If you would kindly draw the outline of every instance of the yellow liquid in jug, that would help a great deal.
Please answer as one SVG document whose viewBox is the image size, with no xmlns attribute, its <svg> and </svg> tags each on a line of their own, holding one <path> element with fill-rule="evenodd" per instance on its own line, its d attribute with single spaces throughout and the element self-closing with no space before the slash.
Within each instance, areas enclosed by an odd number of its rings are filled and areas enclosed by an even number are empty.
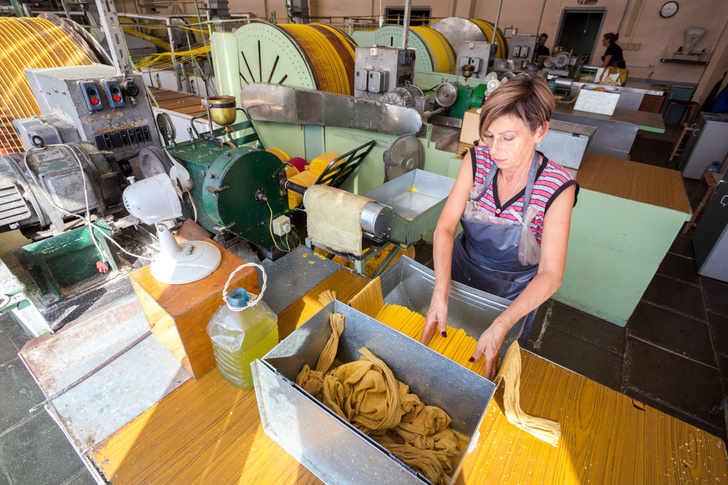
<svg viewBox="0 0 728 485">
<path fill-rule="evenodd" d="M 239 350 L 234 352 L 219 345 L 213 340 L 213 350 L 218 368 L 221 374 L 229 383 L 243 390 L 251 389 L 253 385 L 250 364 L 255 360 L 261 358 L 278 344 L 278 327 L 276 322 L 265 314 L 257 313 L 254 323 L 246 327 L 245 336 Z M 251 312 L 250 308 L 245 313 Z"/>
</svg>

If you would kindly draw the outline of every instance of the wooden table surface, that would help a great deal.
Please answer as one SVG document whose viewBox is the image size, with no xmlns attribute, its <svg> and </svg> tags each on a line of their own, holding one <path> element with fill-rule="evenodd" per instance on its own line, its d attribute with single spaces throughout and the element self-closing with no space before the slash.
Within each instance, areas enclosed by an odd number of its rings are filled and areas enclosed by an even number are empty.
<svg viewBox="0 0 728 485">
<path fill-rule="evenodd" d="M 588 153 L 584 161 L 578 170 L 576 179 L 582 188 L 640 202 L 663 207 L 690 214 L 691 210 L 680 172 L 669 169 L 592 153 Z"/>
<path fill-rule="evenodd" d="M 507 422 L 502 411 L 502 391 L 497 392 L 484 417 L 476 445 L 464 458 L 463 470 L 452 482 L 457 484 L 526 483 L 584 484 L 589 483 L 728 483 L 725 443 L 716 437 L 647 406 L 639 410 L 630 398 L 558 366 L 528 352 L 522 351 L 521 403 L 525 411 L 561 422 L 563 434 L 558 448 L 545 444 Z M 190 380 L 140 416 L 91 450 L 91 456 L 113 484 L 208 484 L 257 483 L 306 484 L 321 483 L 318 479 L 265 435 L 259 417 L 254 391 L 241 391 L 226 383 L 215 368 L 198 381 Z M 365 279 L 346 270 L 339 270 L 279 315 L 279 328 L 282 338 L 321 307 L 315 298 L 322 289 L 338 289 L 340 300 L 346 301 L 364 285 Z"/>
</svg>

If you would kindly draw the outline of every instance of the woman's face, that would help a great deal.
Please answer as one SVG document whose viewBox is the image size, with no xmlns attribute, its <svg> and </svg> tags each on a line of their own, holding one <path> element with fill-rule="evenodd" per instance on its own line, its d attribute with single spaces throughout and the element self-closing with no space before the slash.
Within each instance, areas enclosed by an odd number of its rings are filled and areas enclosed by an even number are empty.
<svg viewBox="0 0 728 485">
<path fill-rule="evenodd" d="M 602 43 L 604 47 L 608 47 L 609 46 L 609 42 L 605 36 L 602 40 Z"/>
<path fill-rule="evenodd" d="M 530 165 L 535 149 L 535 144 L 542 141 L 548 129 L 548 123 L 538 127 L 534 133 L 520 118 L 508 115 L 500 117 L 493 121 L 484 134 L 483 142 L 489 149 L 490 154 L 499 169 L 507 171 L 516 170 L 524 164 Z"/>
</svg>

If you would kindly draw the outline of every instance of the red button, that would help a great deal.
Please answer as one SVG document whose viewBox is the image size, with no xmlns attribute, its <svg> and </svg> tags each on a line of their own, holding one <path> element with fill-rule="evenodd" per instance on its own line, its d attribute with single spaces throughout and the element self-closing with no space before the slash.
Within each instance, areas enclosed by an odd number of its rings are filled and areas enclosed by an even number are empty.
<svg viewBox="0 0 728 485">
<path fill-rule="evenodd" d="M 99 99 L 95 97 L 91 97 L 93 98 L 90 98 L 91 103 L 94 104 L 99 104 Z"/>
<path fill-rule="evenodd" d="M 113 99 L 115 102 L 119 102 L 121 99 L 122 98 L 118 95 L 114 95 L 113 98 Z"/>
</svg>

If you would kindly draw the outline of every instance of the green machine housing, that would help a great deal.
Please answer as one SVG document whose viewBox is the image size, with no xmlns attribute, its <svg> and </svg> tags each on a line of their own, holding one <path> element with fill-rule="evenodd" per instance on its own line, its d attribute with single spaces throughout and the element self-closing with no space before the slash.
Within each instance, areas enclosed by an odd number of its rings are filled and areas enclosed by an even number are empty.
<svg viewBox="0 0 728 485">
<path fill-rule="evenodd" d="M 275 242 L 270 229 L 271 221 L 277 217 L 289 213 L 287 193 L 280 188 L 280 177 L 285 177 L 285 165 L 274 154 L 249 146 L 229 147 L 213 141 L 198 139 L 166 148 L 170 154 L 188 170 L 193 184 L 190 194 L 195 206 L 185 203 L 185 217 L 197 217 L 197 223 L 210 232 L 217 233 L 227 230 L 272 253 L 275 248 Z"/>
</svg>

